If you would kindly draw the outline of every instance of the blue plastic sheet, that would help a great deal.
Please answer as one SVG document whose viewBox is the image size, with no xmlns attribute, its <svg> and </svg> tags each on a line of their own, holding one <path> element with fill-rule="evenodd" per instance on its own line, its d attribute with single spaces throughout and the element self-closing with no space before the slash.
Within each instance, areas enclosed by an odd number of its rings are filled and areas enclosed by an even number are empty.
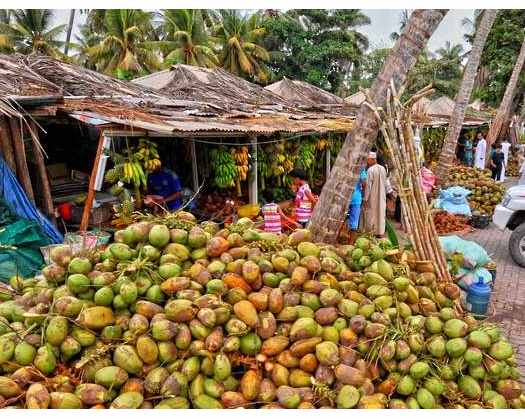
<svg viewBox="0 0 525 419">
<path fill-rule="evenodd" d="M 16 178 L 2 157 L 0 157 L 0 195 L 8 204 L 13 212 L 20 217 L 25 219 L 34 221 L 39 224 L 43 231 L 52 243 L 57 244 L 63 242 L 63 236 L 55 227 L 30 201 Z"/>
<path fill-rule="evenodd" d="M 452 214 L 460 215 L 471 216 L 471 212 L 470 207 L 467 200 L 467 196 L 471 194 L 469 190 L 459 186 L 454 186 L 440 191 L 440 195 L 436 201 L 436 207 L 444 210 Z"/>
</svg>

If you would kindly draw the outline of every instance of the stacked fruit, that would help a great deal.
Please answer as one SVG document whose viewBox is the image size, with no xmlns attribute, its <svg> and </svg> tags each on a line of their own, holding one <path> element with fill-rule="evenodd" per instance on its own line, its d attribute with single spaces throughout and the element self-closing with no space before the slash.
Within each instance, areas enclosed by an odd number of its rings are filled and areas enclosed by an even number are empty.
<svg viewBox="0 0 525 419">
<path fill-rule="evenodd" d="M 214 175 L 214 182 L 216 186 L 223 189 L 235 187 L 235 181 L 238 175 L 236 162 L 226 147 L 221 146 L 210 151 L 211 164 Z"/>
<path fill-rule="evenodd" d="M 170 223 L 139 222 L 115 233 L 115 241 L 105 251 L 74 255 L 68 246 L 56 247 L 51 254 L 52 264 L 44 268 L 41 276 L 31 279 L 12 278 L 12 290 L 4 290 L 0 307 L 0 406 L 42 408 L 234 408 L 313 408 L 318 407 L 357 408 L 480 408 L 525 407 L 525 400 L 518 383 L 518 371 L 511 346 L 494 325 L 481 323 L 455 310 L 458 286 L 438 281 L 426 264 L 416 264 L 420 272 L 412 272 L 403 260 L 413 263 L 412 257 L 401 257 L 386 239 L 378 242 L 362 236 L 354 246 L 335 247 L 310 242 L 308 230 L 297 230 L 288 237 L 255 231 L 250 220 L 242 219 L 230 228 L 219 231 L 213 223 L 197 225 L 189 213 L 170 214 Z M 179 217 L 183 228 L 167 228 Z"/>
<path fill-rule="evenodd" d="M 488 170 L 480 170 L 476 168 L 461 166 L 455 166 L 450 171 L 446 182 L 445 187 L 458 185 L 470 190 L 471 194 L 467 198 L 472 212 L 475 212 L 488 215 L 492 215 L 495 207 L 502 199 L 506 189 L 502 183 L 498 183 L 491 178 L 491 172 Z"/>
</svg>

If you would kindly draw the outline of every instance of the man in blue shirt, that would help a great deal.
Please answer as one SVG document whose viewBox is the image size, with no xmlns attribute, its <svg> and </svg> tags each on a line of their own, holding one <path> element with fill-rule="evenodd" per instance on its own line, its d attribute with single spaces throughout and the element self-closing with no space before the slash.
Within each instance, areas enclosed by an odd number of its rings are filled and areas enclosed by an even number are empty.
<svg viewBox="0 0 525 419">
<path fill-rule="evenodd" d="M 144 200 L 146 205 L 152 204 L 154 202 L 162 205 L 163 203 L 170 210 L 176 210 L 182 206 L 182 186 L 179 178 L 176 173 L 166 168 L 162 167 L 148 176 L 148 191 L 150 195 L 146 196 Z"/>
<path fill-rule="evenodd" d="M 359 222 L 360 216 L 364 190 L 367 174 L 366 169 L 363 168 L 360 173 L 359 179 L 355 188 L 350 202 L 348 216 L 349 214 L 348 222 L 348 226 L 351 231 L 357 231 L 359 227 Z"/>
</svg>

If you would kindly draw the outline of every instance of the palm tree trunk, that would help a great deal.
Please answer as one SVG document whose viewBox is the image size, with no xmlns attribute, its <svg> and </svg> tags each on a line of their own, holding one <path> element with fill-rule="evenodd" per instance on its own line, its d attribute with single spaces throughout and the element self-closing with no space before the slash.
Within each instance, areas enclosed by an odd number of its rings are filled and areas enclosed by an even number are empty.
<svg viewBox="0 0 525 419">
<path fill-rule="evenodd" d="M 71 9 L 70 12 L 69 24 L 68 27 L 66 39 L 64 49 L 64 54 L 67 55 L 69 50 L 70 42 L 73 26 L 75 14 L 75 9 Z"/>
<path fill-rule="evenodd" d="M 330 176 L 323 188 L 320 198 L 312 216 L 310 229 L 314 240 L 322 242 L 335 242 L 341 225 L 344 221 L 350 199 L 370 148 L 377 137 L 379 128 L 378 123 L 372 111 L 366 106 L 362 105 L 357 116 L 355 124 L 352 130 L 347 136 L 345 142 L 338 155 Z M 435 9 L 424 10 L 418 9 L 413 12 L 401 36 L 391 51 L 381 71 L 370 89 L 370 97 L 379 108 L 385 105 L 387 90 L 392 79 L 396 86 L 400 86 L 405 82 L 407 75 L 431 36 L 449 10 Z"/>
<path fill-rule="evenodd" d="M 436 175 L 439 181 L 444 180 L 449 169 L 453 162 L 458 139 L 463 123 L 467 106 L 469 102 L 484 46 L 489 33 L 497 15 L 498 11 L 493 9 L 489 9 L 484 11 L 482 19 L 476 33 L 472 49 L 464 71 L 461 85 L 456 98 L 454 109 L 449 122 L 447 133 L 441 153 L 436 171 Z"/>
<path fill-rule="evenodd" d="M 509 118 L 509 114 L 511 110 L 513 101 L 515 94 L 517 85 L 521 71 L 525 62 L 525 39 L 524 39 L 512 73 L 507 85 L 504 95 L 499 107 L 494 121 L 490 128 L 489 132 L 486 139 L 487 141 L 487 150 L 490 150 L 490 145 L 494 143 L 499 137 L 504 128 L 505 123 Z"/>
</svg>

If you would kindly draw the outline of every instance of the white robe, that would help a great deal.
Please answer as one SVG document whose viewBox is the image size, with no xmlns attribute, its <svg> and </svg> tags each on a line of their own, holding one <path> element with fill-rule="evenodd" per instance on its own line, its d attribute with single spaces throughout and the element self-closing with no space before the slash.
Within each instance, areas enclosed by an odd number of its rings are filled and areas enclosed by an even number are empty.
<svg viewBox="0 0 525 419">
<path fill-rule="evenodd" d="M 508 161 L 509 153 L 509 152 L 511 145 L 509 142 L 506 141 L 501 144 L 502 146 L 502 151 L 504 155 L 504 165 L 502 169 L 501 177 L 501 181 L 504 181 L 505 179 L 505 173 Z"/>
<path fill-rule="evenodd" d="M 476 147 L 474 163 L 474 167 L 475 167 L 482 170 L 485 169 L 486 147 L 486 141 L 483 137 L 482 139 L 478 141 L 478 143 Z"/>
<path fill-rule="evenodd" d="M 378 163 L 368 168 L 364 197 L 363 198 L 363 226 L 365 231 L 380 237 L 385 234 L 386 220 L 386 208 L 387 182 L 387 177 L 385 168 Z"/>
</svg>

